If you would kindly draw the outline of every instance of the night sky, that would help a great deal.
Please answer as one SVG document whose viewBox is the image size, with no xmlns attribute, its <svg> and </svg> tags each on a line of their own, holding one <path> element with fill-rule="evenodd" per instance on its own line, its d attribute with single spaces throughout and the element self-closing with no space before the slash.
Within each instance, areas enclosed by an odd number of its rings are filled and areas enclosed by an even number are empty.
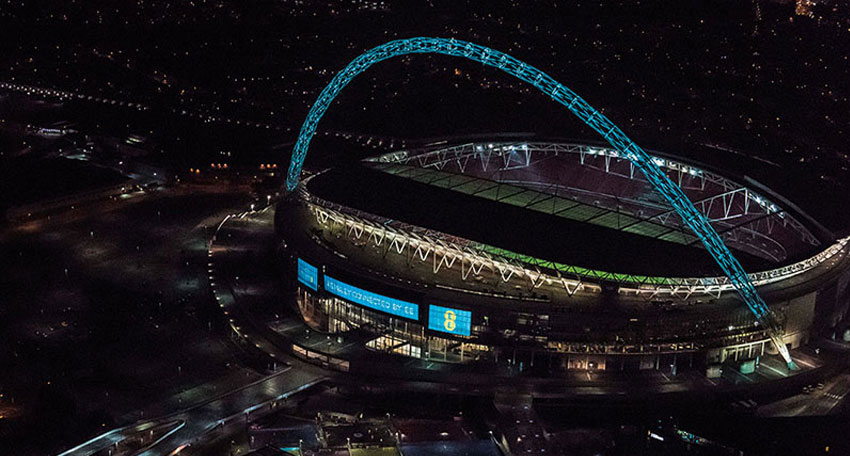
<svg viewBox="0 0 850 456">
<path fill-rule="evenodd" d="M 178 0 L 0 0 L 0 291 L 0 454 L 56 454 L 103 432 L 144 418 L 140 410 L 169 411 L 175 397 L 212 396 L 204 385 L 260 379 L 269 373 L 269 359 L 232 348 L 227 335 L 232 322 L 211 302 L 206 249 L 215 227 L 225 215 L 272 202 L 279 192 L 293 144 L 310 107 L 330 79 L 360 53 L 390 40 L 421 36 L 463 39 L 503 51 L 551 75 L 601 111 L 642 147 L 680 156 L 743 181 L 751 178 L 781 193 L 789 204 L 812 217 L 832 241 L 850 233 L 850 2 L 839 0 L 578 0 L 574 1 L 368 0 Z M 488 66 L 445 55 L 412 55 L 381 62 L 353 81 L 337 98 L 320 124 L 305 168 L 311 173 L 378 153 L 444 138 L 516 133 L 529 138 L 599 140 L 597 134 L 532 86 Z M 262 247 L 251 246 L 246 260 L 264 271 L 234 268 L 280 296 L 295 293 L 282 284 L 269 285 L 282 267 L 259 252 L 277 249 L 264 237 Z M 355 202 L 371 191 L 372 180 L 330 190 Z M 196 454 L 231 454 L 238 447 L 219 442 Z M 704 426 L 740 449 L 741 435 Z M 642 442 L 646 416 L 640 415 L 640 438 L 619 430 L 624 442 Z M 256 300 L 265 317 L 278 316 L 272 303 Z M 673 275 L 679 265 L 672 261 L 656 269 Z M 848 287 L 846 279 L 829 292 L 839 296 Z M 640 270 L 642 259 L 632 258 L 628 266 Z M 419 184 L 399 186 L 416 193 Z M 496 202 L 476 213 L 499 209 Z M 465 215 L 457 203 L 450 214 Z"/>
</svg>

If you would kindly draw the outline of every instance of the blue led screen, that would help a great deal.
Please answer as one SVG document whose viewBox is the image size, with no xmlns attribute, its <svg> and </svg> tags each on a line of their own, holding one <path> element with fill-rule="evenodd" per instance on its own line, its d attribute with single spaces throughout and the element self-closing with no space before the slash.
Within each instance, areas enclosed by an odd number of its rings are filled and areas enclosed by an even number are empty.
<svg viewBox="0 0 850 456">
<path fill-rule="evenodd" d="M 462 310 L 444 307 L 434 305 L 430 305 L 429 310 L 428 328 L 431 330 L 466 336 L 470 336 L 471 320 L 471 312 Z"/>
<path fill-rule="evenodd" d="M 325 276 L 324 286 L 326 291 L 341 298 L 366 307 L 401 317 L 417 320 L 419 315 L 418 305 L 381 295 L 355 287 L 335 279 L 329 276 Z"/>
<path fill-rule="evenodd" d="M 298 281 L 315 291 L 317 290 L 318 284 L 318 269 L 298 257 L 297 261 L 298 265 L 297 275 Z"/>
</svg>

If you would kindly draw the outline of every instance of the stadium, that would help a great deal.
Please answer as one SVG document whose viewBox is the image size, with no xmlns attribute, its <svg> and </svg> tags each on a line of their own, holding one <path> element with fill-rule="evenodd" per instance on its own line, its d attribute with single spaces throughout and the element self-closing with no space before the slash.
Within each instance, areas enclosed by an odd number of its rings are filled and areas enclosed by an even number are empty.
<svg viewBox="0 0 850 456">
<path fill-rule="evenodd" d="M 717 378 L 725 364 L 746 375 L 770 358 L 789 371 L 816 364 L 799 351 L 811 338 L 833 332 L 847 311 L 848 242 L 781 194 L 748 176 L 661 152 L 642 150 L 599 111 L 545 73 L 498 51 L 457 40 L 414 38 L 387 43 L 361 55 L 331 81 L 309 113 L 295 146 L 287 180 L 288 198 L 277 209 L 276 222 L 287 251 L 289 273 L 297 287 L 297 308 L 306 326 L 327 335 L 344 335 L 348 349 L 337 357 L 294 344 L 294 352 L 340 370 L 368 370 L 380 358 L 409 359 L 408 365 L 450 372 L 458 366 L 471 366 L 475 372 L 557 378 L 562 372 L 657 371 L 674 375 L 685 370 Z M 301 180 L 301 166 L 320 119 L 342 87 L 372 64 L 394 56 L 430 52 L 458 56 L 492 66 L 528 82 L 570 110 L 608 142 L 551 140 L 495 134 L 488 138 L 449 139 L 369 158 L 352 165 L 316 172 Z"/>
<path fill-rule="evenodd" d="M 444 363 L 504 364 L 549 375 L 562 370 L 624 370 L 710 368 L 725 361 L 743 365 L 777 352 L 768 335 L 696 238 L 640 173 L 613 149 L 583 143 L 496 141 L 434 146 L 372 157 L 346 169 L 331 169 L 304 179 L 296 191 L 296 202 L 278 209 L 294 228 L 286 236 L 291 247 L 293 276 L 298 280 L 298 310 L 311 328 L 331 334 L 364 333 L 363 346 L 372 351 Z M 654 160 L 708 219 L 750 273 L 750 278 L 780 323 L 783 343 L 792 350 L 804 345 L 818 328 L 829 328 L 847 309 L 836 307 L 835 281 L 850 279 L 846 262 L 848 239 L 835 240 L 823 236 L 806 215 L 782 206 L 783 197 L 753 181 L 747 187 L 721 174 L 654 152 Z"/>
</svg>

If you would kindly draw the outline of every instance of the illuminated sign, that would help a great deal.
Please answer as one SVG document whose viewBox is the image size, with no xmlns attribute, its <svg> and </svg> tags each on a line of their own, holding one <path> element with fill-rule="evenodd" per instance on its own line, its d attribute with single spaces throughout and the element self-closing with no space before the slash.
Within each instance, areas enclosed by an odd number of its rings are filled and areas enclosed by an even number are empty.
<svg viewBox="0 0 850 456">
<path fill-rule="evenodd" d="M 332 278 L 326 275 L 324 284 L 327 291 L 341 298 L 366 307 L 398 316 L 411 319 L 418 319 L 418 305 L 411 303 L 384 296 L 355 287 Z"/>
<path fill-rule="evenodd" d="M 428 328 L 431 330 L 466 336 L 470 336 L 471 320 L 471 312 L 462 310 L 444 307 L 434 305 L 430 305 L 429 312 Z"/>
<path fill-rule="evenodd" d="M 318 269 L 298 257 L 297 261 L 298 265 L 297 275 L 298 281 L 315 291 L 317 290 L 318 284 Z"/>
</svg>

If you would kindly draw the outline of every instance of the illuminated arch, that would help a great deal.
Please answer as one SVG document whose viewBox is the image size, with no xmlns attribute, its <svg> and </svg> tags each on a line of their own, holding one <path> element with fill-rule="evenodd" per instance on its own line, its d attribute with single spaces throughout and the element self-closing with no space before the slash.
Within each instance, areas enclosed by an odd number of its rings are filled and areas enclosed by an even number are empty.
<svg viewBox="0 0 850 456">
<path fill-rule="evenodd" d="M 388 42 L 361 54 L 341 70 L 323 90 L 305 119 L 294 147 L 286 182 L 286 190 L 293 191 L 297 185 L 310 142 L 316 130 L 317 124 L 335 97 L 353 79 L 375 63 L 397 56 L 421 53 L 435 53 L 461 57 L 494 67 L 529 83 L 568 109 L 586 124 L 595 130 L 625 158 L 631 161 L 644 175 L 657 191 L 661 193 L 681 217 L 684 222 L 699 238 L 735 287 L 760 324 L 767 329 L 777 349 L 788 364 L 792 366 L 790 355 L 781 338 L 782 331 L 774 315 L 757 292 L 739 262 L 732 254 L 703 214 L 699 212 L 679 187 L 670 180 L 659 166 L 654 163 L 648 155 L 605 116 L 568 88 L 559 83 L 545 73 L 502 52 L 469 42 L 453 39 L 418 37 Z"/>
</svg>

